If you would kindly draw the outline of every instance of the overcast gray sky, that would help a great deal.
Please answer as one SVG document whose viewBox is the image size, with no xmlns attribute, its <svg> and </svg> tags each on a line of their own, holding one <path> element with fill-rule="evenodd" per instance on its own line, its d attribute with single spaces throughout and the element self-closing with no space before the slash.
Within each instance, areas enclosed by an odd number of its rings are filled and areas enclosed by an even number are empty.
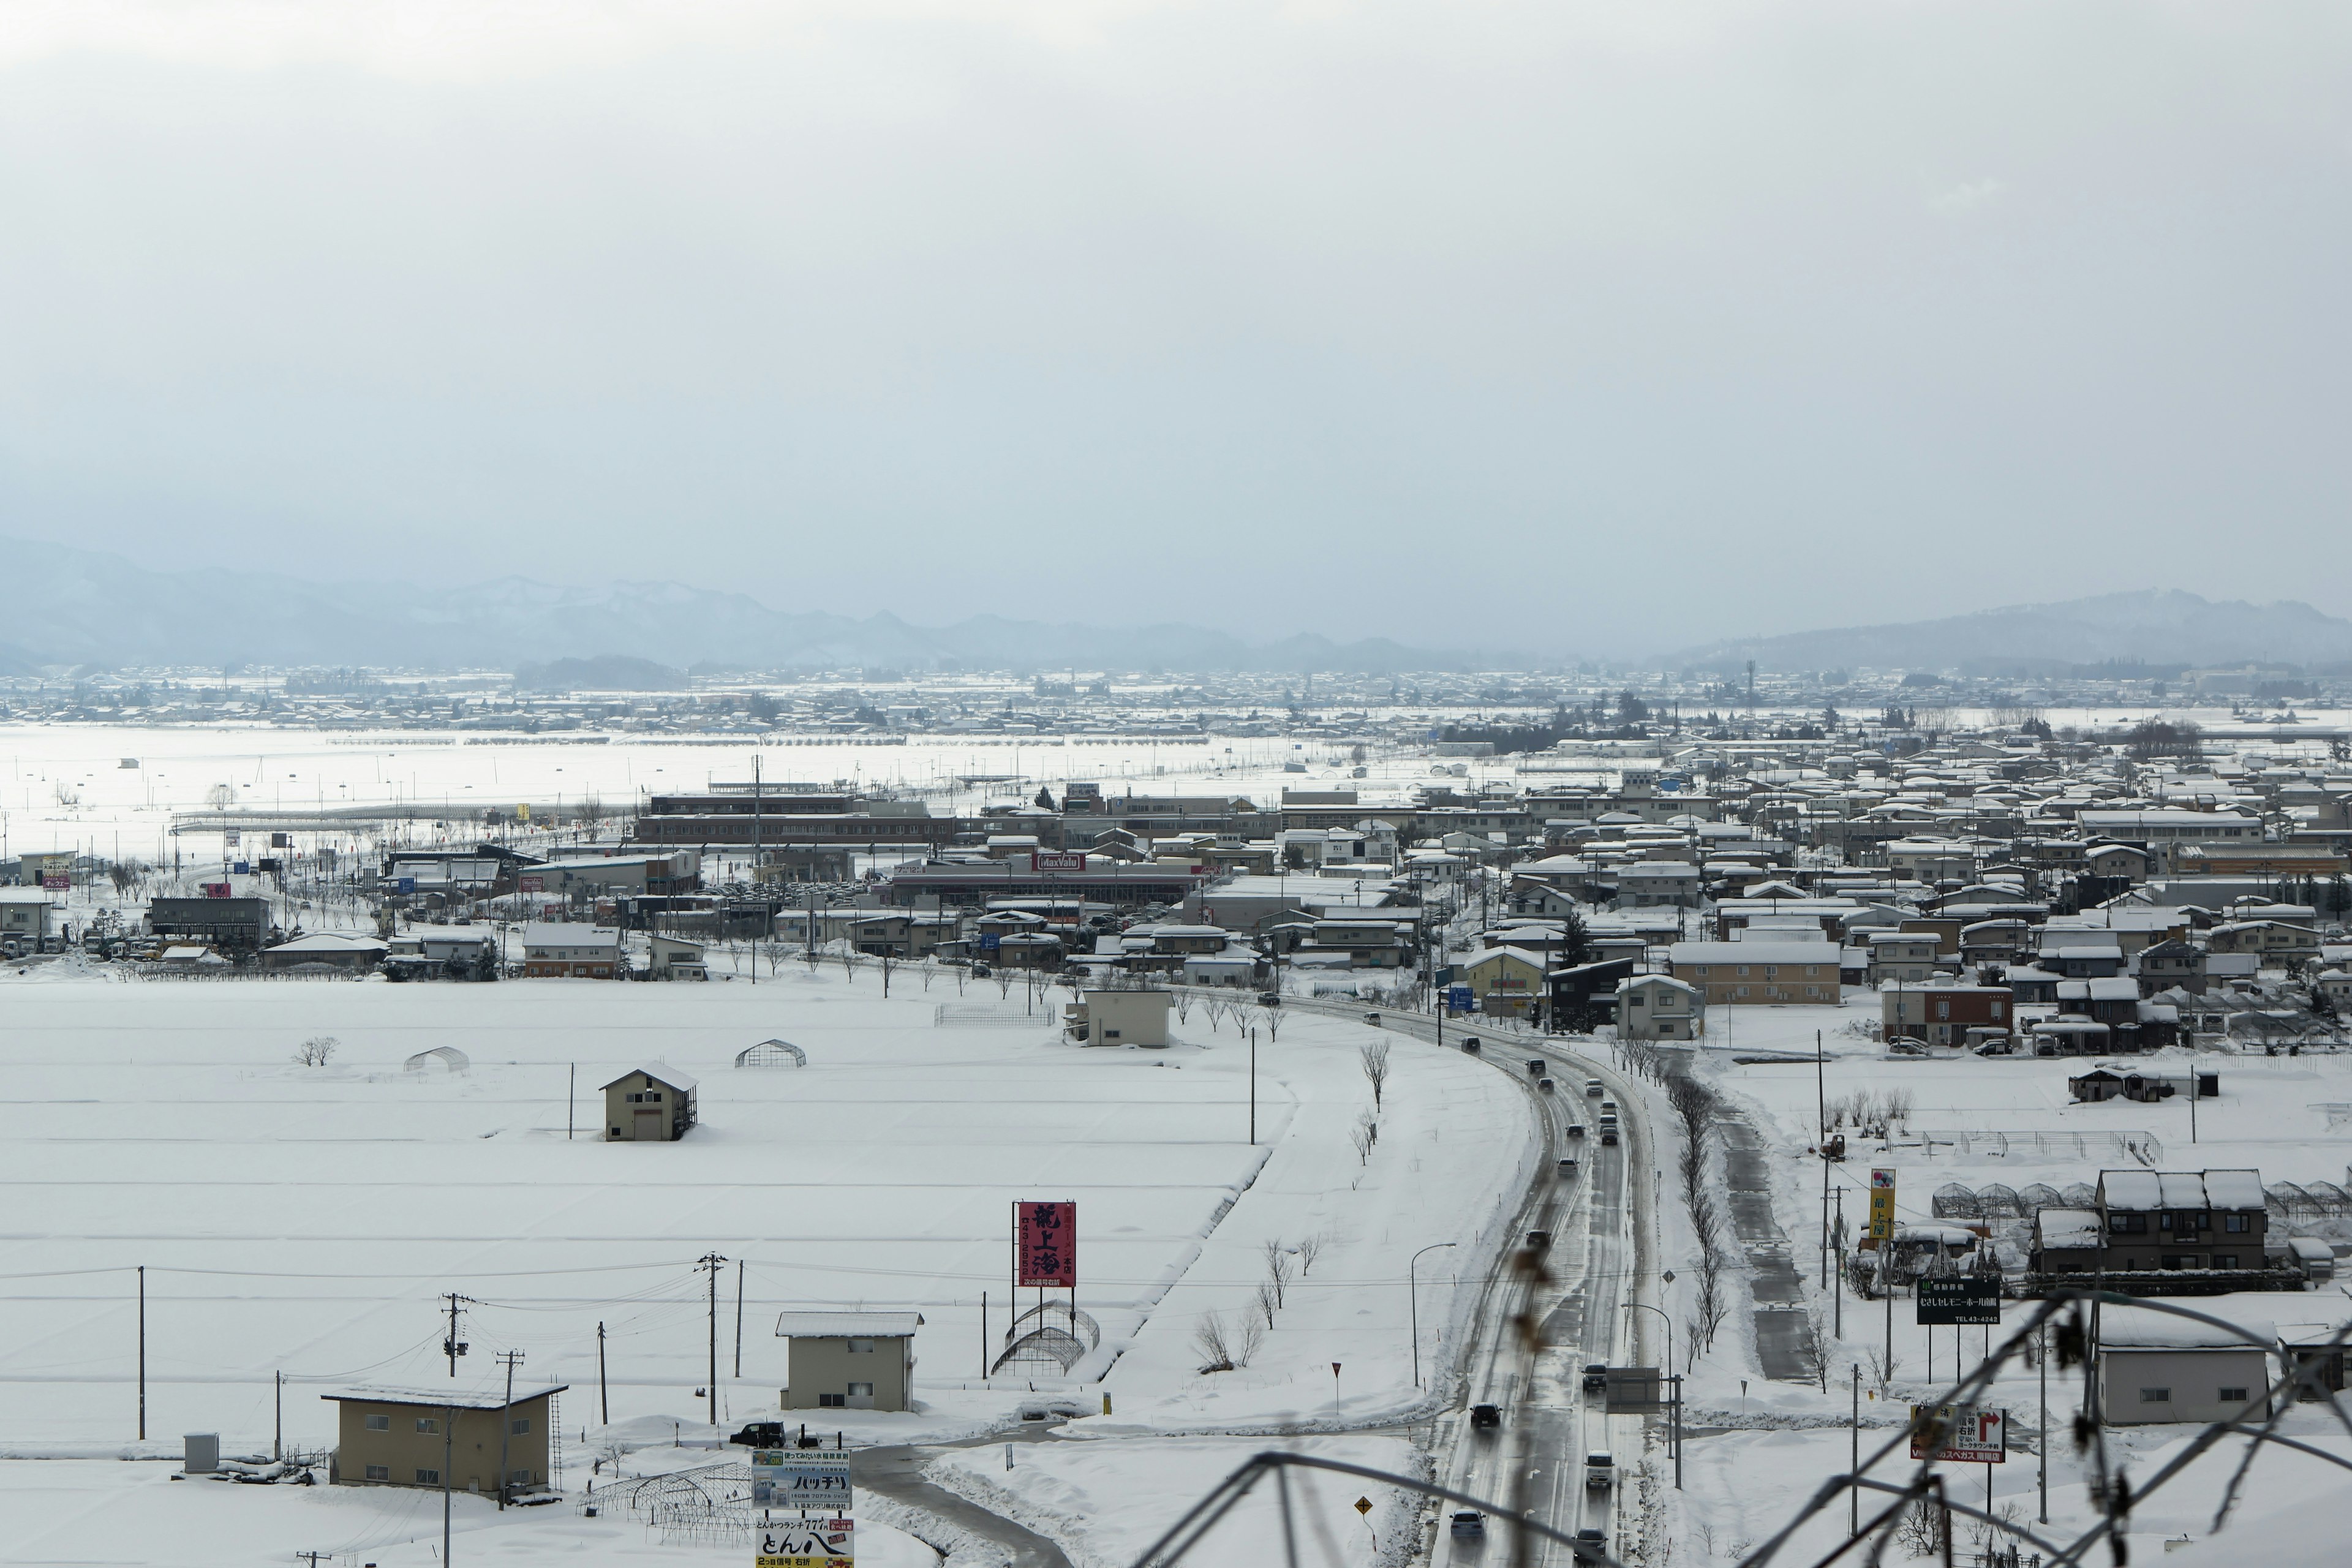
<svg viewBox="0 0 2352 1568">
<path fill-rule="evenodd" d="M 1646 0 L 1582 3 L 4 3 L 0 32 L 0 531 L 121 550 L 158 564 L 249 562 L 307 574 L 521 573 L 560 583 L 654 576 L 748 590 L 772 604 L 950 620 L 977 610 L 1100 622 L 1176 617 L 1268 637 L 1301 629 L 1440 639 L 1418 616 L 1465 616 L 1486 645 L 1621 652 L 2148 585 L 2352 609 L 2343 560 L 2351 446 L 2352 9 L 2330 4 Z"/>
</svg>

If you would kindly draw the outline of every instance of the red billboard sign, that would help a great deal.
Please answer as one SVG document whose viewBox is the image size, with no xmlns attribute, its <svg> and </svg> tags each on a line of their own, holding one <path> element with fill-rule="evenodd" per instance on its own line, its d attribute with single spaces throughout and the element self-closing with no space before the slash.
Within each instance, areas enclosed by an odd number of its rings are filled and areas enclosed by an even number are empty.
<svg viewBox="0 0 2352 1568">
<path fill-rule="evenodd" d="M 1075 1202 L 1021 1202 L 1016 1204 L 1016 1282 L 1018 1286 L 1075 1288 L 1076 1209 Z"/>
<path fill-rule="evenodd" d="M 204 897 L 214 899 L 227 899 L 233 896 L 233 886 L 227 882 L 203 883 Z"/>
<path fill-rule="evenodd" d="M 40 883 L 43 889 L 52 891 L 67 891 L 70 889 L 69 873 L 48 871 L 41 874 Z"/>
</svg>

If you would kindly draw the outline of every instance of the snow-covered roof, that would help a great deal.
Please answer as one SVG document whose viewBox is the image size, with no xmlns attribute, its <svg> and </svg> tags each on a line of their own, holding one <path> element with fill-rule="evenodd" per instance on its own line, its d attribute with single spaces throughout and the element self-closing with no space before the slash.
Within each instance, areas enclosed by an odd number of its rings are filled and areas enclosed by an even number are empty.
<svg viewBox="0 0 2352 1568">
<path fill-rule="evenodd" d="M 775 1331 L 776 1337 L 846 1338 L 909 1338 L 925 1321 L 919 1311 L 786 1311 L 780 1315 Z"/>
<path fill-rule="evenodd" d="M 528 922 L 523 929 L 523 940 L 526 947 L 554 946 L 589 947 L 593 946 L 619 947 L 622 940 L 618 931 L 579 922 Z"/>
<path fill-rule="evenodd" d="M 2102 1224 L 2099 1215 L 2094 1211 L 2070 1208 L 2046 1207 L 2040 1210 L 2036 1217 L 2040 1244 L 2046 1248 L 2095 1249 L 2101 1245 Z"/>
<path fill-rule="evenodd" d="M 2101 1172 L 2100 1188 L 2109 1208 L 2140 1211 L 2165 1209 L 2220 1209 L 2253 1210 L 2264 1207 L 2264 1196 L 2258 1172 L 2252 1170 L 2220 1170 L 2197 1173 L 2114 1170 Z"/>
<path fill-rule="evenodd" d="M 267 950 L 275 953 L 327 952 L 343 953 L 368 951 L 380 952 L 389 951 L 389 943 L 378 938 L 357 933 L 330 932 L 316 932 L 288 941 Z"/>
<path fill-rule="evenodd" d="M 2276 1329 L 2269 1320 L 2251 1319 L 2241 1321 L 2233 1330 L 2139 1307 L 2105 1306 L 2099 1315 L 2099 1335 L 2101 1350 L 2198 1350 L 2228 1349 L 2263 1350 L 2276 1342 Z"/>
<path fill-rule="evenodd" d="M 320 1395 L 324 1401 L 354 1402 L 476 1410 L 494 1410 L 535 1400 L 564 1391 L 571 1385 L 555 1384 L 518 1384 L 509 1399 L 502 1383 L 485 1389 L 467 1390 L 446 1387 L 413 1388 L 386 1385 L 357 1385 Z"/>
<path fill-rule="evenodd" d="M 673 1089 L 690 1091 L 698 1088 L 698 1081 L 692 1077 L 656 1061 L 645 1064 L 602 1086 L 607 1089 L 639 1073 Z"/>
</svg>

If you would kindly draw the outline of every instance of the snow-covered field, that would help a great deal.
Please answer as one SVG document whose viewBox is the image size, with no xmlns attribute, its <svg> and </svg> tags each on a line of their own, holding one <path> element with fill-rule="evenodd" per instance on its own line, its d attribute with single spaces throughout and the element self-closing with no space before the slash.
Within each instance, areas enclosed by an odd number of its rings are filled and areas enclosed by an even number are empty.
<svg viewBox="0 0 2352 1568">
<path fill-rule="evenodd" d="M 573 1485 L 600 1425 L 596 1329 L 604 1325 L 612 1422 L 695 1432 L 710 1356 L 708 1287 L 694 1260 L 719 1252 L 719 1418 L 735 1423 L 773 1411 L 784 1364 L 776 1311 L 833 1306 L 922 1310 L 916 1414 L 829 1413 L 854 1442 L 965 1436 L 1015 1416 L 1026 1380 L 982 1379 L 982 1292 L 992 1338 L 1003 1331 L 1008 1205 L 1014 1197 L 1075 1198 L 1080 1216 L 1079 1304 L 1101 1320 L 1105 1346 L 1076 1371 L 1076 1394 L 1115 1404 L 1105 1435 L 1324 1419 L 1334 1409 L 1329 1362 L 1343 1363 L 1339 1408 L 1350 1424 L 1412 1406 L 1405 1255 L 1432 1241 L 1491 1239 L 1529 1139 L 1525 1094 L 1500 1071 L 1398 1038 L 1378 1145 L 1361 1163 L 1347 1133 L 1371 1101 L 1358 1048 L 1385 1036 L 1359 1023 L 1296 1013 L 1259 1049 L 1257 1146 L 1248 1143 L 1248 1046 L 1195 1010 L 1170 1051 L 1081 1051 L 993 988 L 900 971 L 886 1003 L 874 973 L 805 972 L 705 985 L 125 983 L 75 977 L 61 963 L 0 976 L 0 1053 L 18 1107 L 0 1162 L 15 1202 L 0 1237 L 6 1333 L 0 1340 L 0 1452 L 45 1462 L 5 1466 L 7 1488 L 79 1511 L 104 1475 L 145 1489 L 163 1466 L 51 1467 L 137 1449 L 138 1274 L 147 1267 L 148 1451 L 176 1451 L 180 1433 L 219 1430 L 227 1452 L 268 1451 L 282 1370 L 286 1442 L 315 1449 L 332 1440 L 323 1388 L 351 1381 L 446 1385 L 446 1294 L 465 1296 L 459 1383 L 484 1384 L 500 1350 L 521 1349 L 528 1374 L 560 1381 Z M 1268 1239 L 1322 1243 L 1248 1369 L 1203 1378 L 1192 1342 L 1202 1314 L 1248 1309 Z M 603 1083 L 656 1059 L 699 1079 L 701 1126 L 674 1146 L 598 1142 Z M 1475 1244 L 1423 1260 L 1419 1305 L 1424 1355 L 1434 1358 L 1486 1267 Z M 272 1508 L 286 1489 L 176 1485 L 141 1508 Z M 807 1068 L 735 1069 L 736 1052 L 773 1036 L 803 1047 Z M 445 1045 L 468 1055 L 468 1071 L 407 1070 L 409 1057 Z M 297 1066 L 296 1047 L 321 1035 L 339 1042 L 328 1066 Z M 940 1005 L 1007 1015 L 1003 1024 L 935 1024 Z"/>
</svg>

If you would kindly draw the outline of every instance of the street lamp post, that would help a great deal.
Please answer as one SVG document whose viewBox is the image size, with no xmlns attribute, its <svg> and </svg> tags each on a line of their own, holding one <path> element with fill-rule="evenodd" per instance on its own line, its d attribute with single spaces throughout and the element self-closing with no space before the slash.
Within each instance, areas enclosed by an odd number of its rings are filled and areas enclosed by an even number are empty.
<svg viewBox="0 0 2352 1568">
<path fill-rule="evenodd" d="M 1672 1348 L 1673 1328 L 1671 1317 L 1659 1307 L 1635 1301 L 1622 1303 L 1628 1310 L 1639 1309 L 1656 1312 L 1666 1324 L 1666 1382 L 1674 1386 L 1670 1414 L 1670 1445 L 1675 1463 L 1675 1485 L 1677 1490 L 1682 1488 L 1682 1436 L 1680 1424 L 1681 1395 L 1680 1385 L 1673 1372 Z M 1661 1277 L 1664 1282 L 1671 1283 L 1674 1275 L 1669 1269 Z"/>
<path fill-rule="evenodd" d="M 1409 1261 L 1409 1295 L 1412 1322 L 1413 1372 L 1416 1389 L 1421 1386 L 1418 1352 L 1417 1280 L 1414 1272 L 1419 1258 L 1428 1251 L 1455 1247 L 1456 1243 L 1448 1242 L 1431 1245 L 1417 1251 Z"/>
</svg>

